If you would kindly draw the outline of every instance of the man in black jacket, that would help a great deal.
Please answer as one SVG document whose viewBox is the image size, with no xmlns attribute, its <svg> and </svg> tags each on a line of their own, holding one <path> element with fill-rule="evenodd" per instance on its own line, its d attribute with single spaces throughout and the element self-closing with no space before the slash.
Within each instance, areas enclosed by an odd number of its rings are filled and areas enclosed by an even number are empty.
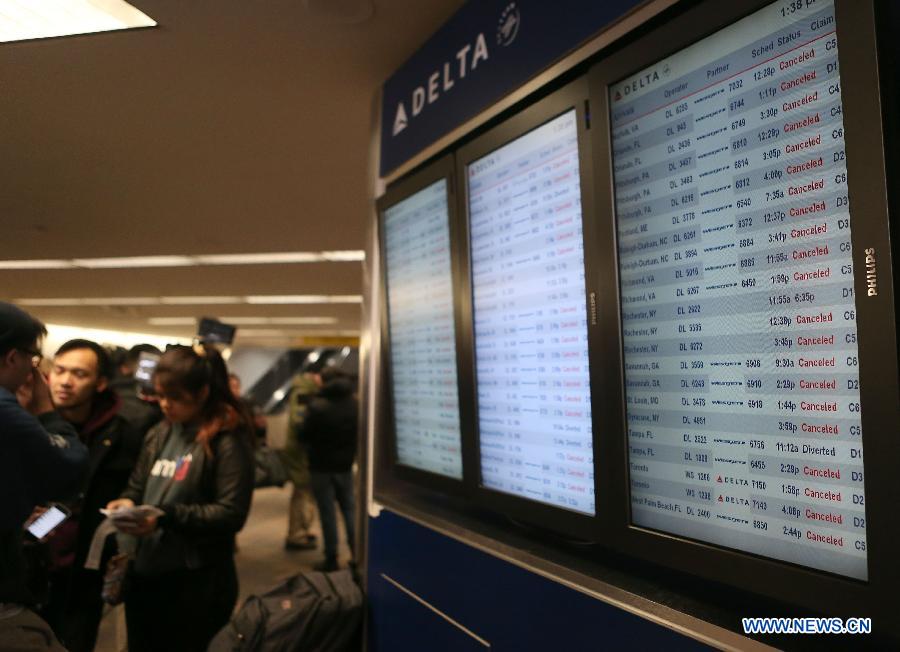
<svg viewBox="0 0 900 652">
<path fill-rule="evenodd" d="M 12 304 L 0 302 L 0 494 L 3 498 L 0 502 L 0 649 L 33 650 L 62 650 L 49 627 L 25 606 L 34 600 L 27 587 L 25 562 L 22 554 L 23 524 L 36 506 L 66 497 L 79 489 L 87 464 L 87 450 L 79 441 L 73 428 L 54 411 L 48 386 L 36 366 L 40 358 L 39 341 L 47 331 L 40 322 Z"/>
<path fill-rule="evenodd" d="M 353 551 L 354 533 L 354 488 L 352 468 L 356 453 L 357 443 L 358 406 L 352 381 L 339 370 L 329 367 L 322 371 L 317 378 L 320 388 L 317 398 L 310 403 L 307 414 L 298 432 L 300 440 L 308 446 L 312 488 L 319 510 L 325 547 L 325 561 L 316 566 L 317 570 L 337 570 L 337 528 L 335 508 L 335 499 L 340 506 L 347 535 L 348 545 Z"/>
<path fill-rule="evenodd" d="M 113 372 L 109 352 L 94 341 L 77 339 L 64 343 L 55 354 L 49 380 L 54 405 L 64 419 L 74 426 L 81 440 L 89 448 L 90 460 L 88 475 L 81 491 L 69 500 L 73 515 L 49 540 L 52 567 L 49 600 L 42 612 L 64 645 L 72 652 L 89 652 L 94 649 L 103 607 L 101 597 L 102 571 L 84 569 L 93 535 L 104 518 L 99 510 L 118 497 L 124 489 L 141 450 L 142 436 L 120 413 L 121 399 L 107 386 Z"/>
</svg>

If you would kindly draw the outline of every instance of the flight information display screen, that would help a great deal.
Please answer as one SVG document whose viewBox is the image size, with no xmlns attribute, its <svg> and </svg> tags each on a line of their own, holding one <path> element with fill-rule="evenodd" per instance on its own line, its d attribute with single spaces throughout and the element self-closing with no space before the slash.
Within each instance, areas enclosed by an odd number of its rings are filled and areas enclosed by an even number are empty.
<svg viewBox="0 0 900 652">
<path fill-rule="evenodd" d="M 463 478 L 462 463 L 451 264 L 447 180 L 442 179 L 385 210 L 383 215 L 392 380 L 397 456 L 399 464 L 457 479 Z"/>
<path fill-rule="evenodd" d="M 609 88 L 617 221 L 632 517 L 633 524 L 854 578 L 867 579 L 865 500 L 851 229 L 834 6 L 830 0 L 798 0 L 775 3 Z"/>
<path fill-rule="evenodd" d="M 595 513 L 590 384 L 589 380 L 584 263 L 576 113 L 573 109 L 468 165 L 468 173 L 476 370 L 482 482 L 488 488 L 588 514 Z"/>
</svg>

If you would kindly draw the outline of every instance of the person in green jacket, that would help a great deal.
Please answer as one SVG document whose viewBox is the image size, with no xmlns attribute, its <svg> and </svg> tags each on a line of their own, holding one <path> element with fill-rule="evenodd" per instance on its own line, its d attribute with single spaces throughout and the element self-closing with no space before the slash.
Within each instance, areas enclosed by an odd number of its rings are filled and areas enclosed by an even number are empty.
<svg viewBox="0 0 900 652">
<path fill-rule="evenodd" d="M 298 374 L 294 379 L 291 392 L 288 436 L 286 446 L 282 453 L 284 463 L 293 487 L 290 505 L 288 534 L 285 543 L 285 548 L 289 550 L 314 550 L 317 546 L 316 536 L 310 531 L 316 517 L 316 510 L 311 490 L 311 478 L 309 468 L 308 454 L 305 446 L 299 440 L 296 434 L 304 418 L 308 401 L 316 394 L 319 388 L 310 374 Z"/>
</svg>

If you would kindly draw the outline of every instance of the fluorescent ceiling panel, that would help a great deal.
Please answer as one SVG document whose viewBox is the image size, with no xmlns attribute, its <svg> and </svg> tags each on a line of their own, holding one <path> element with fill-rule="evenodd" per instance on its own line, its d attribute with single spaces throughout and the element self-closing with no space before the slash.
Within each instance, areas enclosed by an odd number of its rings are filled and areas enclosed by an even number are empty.
<svg viewBox="0 0 900 652">
<path fill-rule="evenodd" d="M 137 306 L 158 305 L 161 300 L 157 297 L 101 297 L 97 298 L 87 298 L 81 299 L 80 305 L 91 306 L 107 306 L 111 305 L 124 306 Z"/>
<path fill-rule="evenodd" d="M 13 301 L 20 306 L 42 307 L 64 307 L 84 305 L 84 300 L 75 298 L 20 298 Z"/>
<path fill-rule="evenodd" d="M 160 318 L 152 318 L 148 319 L 148 324 L 155 326 L 181 326 L 188 325 L 192 326 L 197 323 L 197 319 L 190 317 L 162 317 Z"/>
<path fill-rule="evenodd" d="M 332 317 L 320 317 L 316 316 L 302 317 L 250 317 L 225 316 L 216 318 L 220 321 L 237 326 L 274 325 L 328 325 L 337 323 L 339 319 Z M 148 319 L 148 324 L 155 326 L 180 326 L 196 324 L 197 319 L 193 317 L 153 317 Z"/>
<path fill-rule="evenodd" d="M 361 261 L 365 260 L 365 252 L 361 250 L 347 250 L 343 251 L 323 251 L 322 255 L 326 260 L 334 262 L 339 262 Z"/>
<path fill-rule="evenodd" d="M 341 330 L 337 331 L 325 330 L 302 330 L 264 329 L 238 329 L 236 334 L 237 338 L 269 338 L 300 337 L 313 337 L 320 336 L 331 337 L 335 336 L 342 337 L 358 337 L 361 333 L 357 330 Z"/>
<path fill-rule="evenodd" d="M 215 305 L 238 304 L 243 303 L 242 297 L 237 296 L 165 296 L 160 298 L 161 303 L 168 305 Z"/>
<path fill-rule="evenodd" d="M 190 266 L 194 264 L 192 258 L 185 256 L 142 256 L 138 257 L 120 257 L 85 259 L 72 259 L 73 266 L 92 269 L 127 268 L 172 267 Z"/>
<path fill-rule="evenodd" d="M 132 306 L 155 305 L 218 305 L 249 304 L 269 305 L 292 304 L 362 303 L 362 295 L 257 295 L 255 296 L 175 296 L 151 297 L 99 297 L 77 298 L 18 298 L 13 301 L 21 306 L 59 306 L 63 307 L 74 306 L 100 306 L 109 305 Z M 301 322 L 296 321 L 282 322 L 277 323 L 313 323 L 305 321 Z M 314 319 L 297 317 L 298 318 L 272 318 L 275 319 Z"/>
<path fill-rule="evenodd" d="M 329 303 L 329 298 L 324 295 L 260 295 L 256 296 L 247 296 L 246 301 L 250 304 L 304 304 Z"/>
<path fill-rule="evenodd" d="M 7 42 L 138 28 L 157 26 L 156 21 L 123 0 L 0 0 L 0 42 Z"/>
<path fill-rule="evenodd" d="M 350 262 L 365 260 L 365 252 L 361 250 L 340 250 L 317 252 L 282 252 L 206 255 L 164 255 L 121 257 L 22 260 L 0 260 L 0 270 L 31 269 L 102 269 L 125 268 L 185 267 L 224 265 L 249 265 L 292 264 L 322 262 Z"/>
<path fill-rule="evenodd" d="M 20 270 L 43 269 L 65 269 L 74 267 L 70 260 L 57 260 L 45 259 L 43 260 L 16 260 L 0 261 L 0 270 Z"/>
<path fill-rule="evenodd" d="M 268 305 L 281 304 L 310 304 L 333 303 L 361 303 L 362 299 L 361 295 L 258 295 L 245 297 L 246 302 L 250 304 L 264 304 Z"/>
<path fill-rule="evenodd" d="M 337 323 L 339 319 L 331 317 L 271 317 L 268 322 L 274 325 L 325 325 Z"/>
<path fill-rule="evenodd" d="M 284 252 L 282 253 L 225 254 L 217 255 L 203 255 L 194 257 L 199 264 L 210 265 L 233 265 L 256 264 L 285 264 L 319 262 L 325 260 L 322 254 L 315 252 Z"/>
</svg>

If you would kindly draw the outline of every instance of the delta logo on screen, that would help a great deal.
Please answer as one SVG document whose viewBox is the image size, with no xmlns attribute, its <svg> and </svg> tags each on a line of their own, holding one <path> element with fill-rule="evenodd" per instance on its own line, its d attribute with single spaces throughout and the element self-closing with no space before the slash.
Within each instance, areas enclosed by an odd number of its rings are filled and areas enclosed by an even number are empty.
<svg viewBox="0 0 900 652">
<path fill-rule="evenodd" d="M 411 121 L 421 114 L 425 108 L 439 101 L 441 97 L 466 80 L 468 75 L 476 71 L 479 65 L 490 60 L 490 53 L 483 30 L 473 40 L 462 47 L 436 70 L 420 85 L 413 89 L 408 105 L 403 101 L 397 103 L 391 136 L 395 137 L 406 129 Z M 520 10 L 515 2 L 510 2 L 502 11 L 496 27 L 496 44 L 501 47 L 508 47 L 515 41 L 519 33 L 522 20 Z"/>
<path fill-rule="evenodd" d="M 660 70 L 655 69 L 647 73 L 637 76 L 630 81 L 620 85 L 614 94 L 614 100 L 618 101 L 636 92 L 652 86 L 657 82 L 670 76 L 671 71 L 668 63 L 665 63 Z"/>
</svg>

